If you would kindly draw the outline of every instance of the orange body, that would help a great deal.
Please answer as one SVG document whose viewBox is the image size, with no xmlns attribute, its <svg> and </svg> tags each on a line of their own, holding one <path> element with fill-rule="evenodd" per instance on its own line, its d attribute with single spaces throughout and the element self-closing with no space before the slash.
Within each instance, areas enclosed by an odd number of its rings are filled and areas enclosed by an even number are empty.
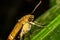
<svg viewBox="0 0 60 40">
<path fill-rule="evenodd" d="M 24 23 L 30 22 L 27 20 L 32 17 L 33 18 L 35 17 L 32 15 L 25 15 L 25 16 L 18 20 L 17 24 L 15 26 L 10 34 L 7 39 L 8 40 L 14 40 L 15 37 L 19 31 L 21 29 L 22 25 L 24 26 L 24 28 L 23 27 L 24 31 L 28 31 L 26 30 L 25 29 L 27 29 L 29 25 L 28 23 L 28 26 Z M 22 37 L 24 34 L 22 31 L 19 35 Z M 24 24 L 26 25 L 24 25 L 23 24 Z"/>
</svg>

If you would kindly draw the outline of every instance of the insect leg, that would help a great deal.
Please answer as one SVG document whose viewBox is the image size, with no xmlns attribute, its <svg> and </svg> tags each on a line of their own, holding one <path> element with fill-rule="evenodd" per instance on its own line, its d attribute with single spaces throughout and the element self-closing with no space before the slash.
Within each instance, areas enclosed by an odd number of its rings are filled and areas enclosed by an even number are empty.
<svg viewBox="0 0 60 40">
<path fill-rule="evenodd" d="M 40 27 L 46 27 L 39 24 L 32 22 L 30 22 L 30 24 Z"/>
</svg>

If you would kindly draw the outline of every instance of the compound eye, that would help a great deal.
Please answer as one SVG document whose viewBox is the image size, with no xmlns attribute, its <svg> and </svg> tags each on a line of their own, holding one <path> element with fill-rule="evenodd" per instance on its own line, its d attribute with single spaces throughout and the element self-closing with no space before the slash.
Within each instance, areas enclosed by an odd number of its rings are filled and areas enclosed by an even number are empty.
<svg viewBox="0 0 60 40">
<path fill-rule="evenodd" d="M 33 21 L 34 17 L 32 16 L 30 16 L 28 20 L 29 22 Z"/>
</svg>

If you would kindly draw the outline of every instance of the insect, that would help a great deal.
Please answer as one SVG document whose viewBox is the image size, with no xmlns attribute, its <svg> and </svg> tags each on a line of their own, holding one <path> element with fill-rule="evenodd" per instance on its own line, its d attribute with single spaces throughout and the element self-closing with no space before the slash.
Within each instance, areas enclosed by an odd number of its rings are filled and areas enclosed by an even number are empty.
<svg viewBox="0 0 60 40">
<path fill-rule="evenodd" d="M 17 33 L 19 37 L 17 38 L 21 38 L 18 40 L 21 40 L 24 34 L 28 32 L 31 28 L 31 24 L 36 25 L 36 24 L 32 22 L 34 19 L 34 15 L 30 15 L 33 13 L 34 13 L 34 12 L 41 3 L 41 0 L 36 6 L 33 11 L 29 14 L 24 16 L 20 19 L 19 19 L 17 23 L 8 37 L 7 40 L 15 40 L 15 38 L 17 35 Z"/>
</svg>

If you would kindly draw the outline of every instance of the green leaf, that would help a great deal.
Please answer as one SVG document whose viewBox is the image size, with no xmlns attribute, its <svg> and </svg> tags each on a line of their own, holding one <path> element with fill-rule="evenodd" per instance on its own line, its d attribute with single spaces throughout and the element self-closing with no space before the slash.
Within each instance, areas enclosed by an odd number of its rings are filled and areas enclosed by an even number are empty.
<svg viewBox="0 0 60 40">
<path fill-rule="evenodd" d="M 60 24 L 60 15 L 59 15 L 48 25 L 40 32 L 35 36 L 33 36 L 35 37 L 31 39 L 33 40 L 42 40 L 43 39 L 51 32 Z"/>
<path fill-rule="evenodd" d="M 54 30 L 57 31 L 58 31 L 59 30 L 60 31 L 58 28 L 59 28 L 60 24 L 59 26 L 60 22 L 60 5 L 58 5 L 60 4 L 56 5 L 51 8 L 43 14 L 37 18 L 34 22 L 37 22 L 41 24 L 45 25 L 43 29 L 43 26 L 42 28 L 35 26 L 32 25 L 31 33 L 30 36 L 31 40 L 50 40 L 48 39 L 53 40 L 58 40 L 60 36 L 59 35 L 60 33 L 60 32 L 58 34 L 58 32 L 55 34 L 59 36 L 59 37 L 56 36 L 55 38 L 55 35 L 52 33 L 55 33 Z M 29 32 L 25 35 L 25 40 L 29 40 L 28 36 Z M 50 37 L 51 35 L 52 37 L 52 38 Z M 52 35 L 53 35 L 54 36 L 52 36 Z"/>
<path fill-rule="evenodd" d="M 41 39 L 44 39 L 50 32 L 53 31 L 57 26 L 60 23 L 60 6 L 59 5 L 56 5 L 47 11 L 49 10 L 39 17 L 36 20 L 38 23 L 44 24 L 46 26 L 45 28 L 37 28 L 35 25 L 34 28 L 32 30 L 35 30 L 31 32 L 34 32 L 34 31 L 39 30 L 38 32 L 35 32 L 34 34 L 31 35 L 31 40 L 41 40 Z M 35 22 L 35 21 L 34 21 Z M 36 28 L 37 28 L 37 29 Z"/>
</svg>

